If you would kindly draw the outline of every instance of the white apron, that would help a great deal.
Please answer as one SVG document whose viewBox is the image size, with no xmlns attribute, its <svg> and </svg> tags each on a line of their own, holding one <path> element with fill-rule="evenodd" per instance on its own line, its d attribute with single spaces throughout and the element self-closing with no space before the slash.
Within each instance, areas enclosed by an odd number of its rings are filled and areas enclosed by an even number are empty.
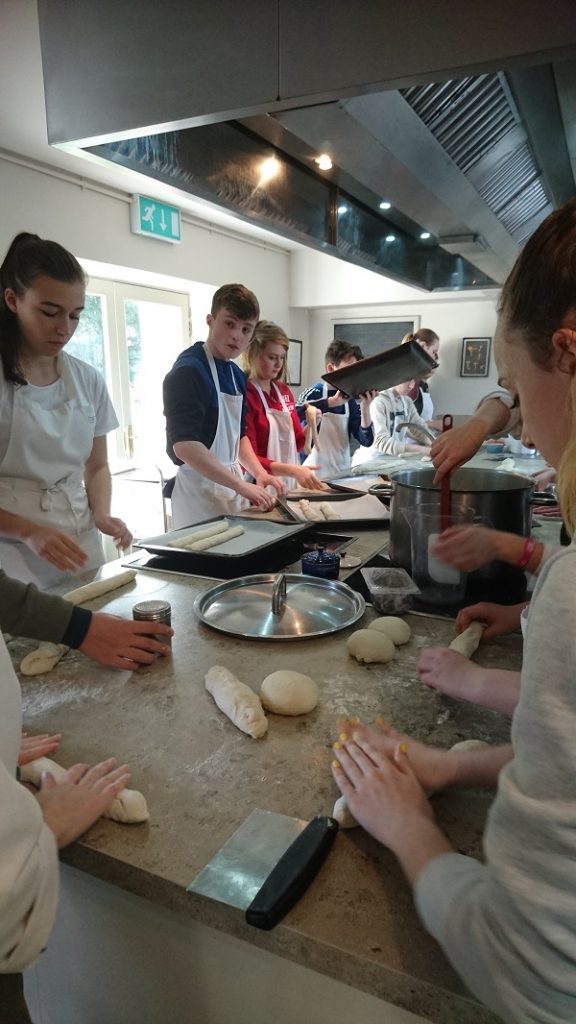
<svg viewBox="0 0 576 1024">
<path fill-rule="evenodd" d="M 173 529 L 179 529 L 221 515 L 233 515 L 249 505 L 249 501 L 237 494 L 234 490 L 211 480 L 185 464 L 178 468 L 171 498 Z M 213 356 L 205 344 L 204 348 L 218 397 L 218 422 L 215 437 L 209 450 L 225 468 L 243 480 L 243 475 L 238 459 L 241 428 L 243 397 L 238 391 L 233 395 L 222 393 Z"/>
<path fill-rule="evenodd" d="M 313 448 L 303 463 L 306 467 L 319 466 L 316 475 L 321 479 L 328 479 L 348 470 L 351 464 L 350 443 L 348 428 L 349 420 L 349 406 L 346 401 L 344 414 L 328 412 L 323 413 L 319 426 L 320 451 Z M 328 385 L 324 383 L 322 398 L 328 398 Z"/>
<path fill-rule="evenodd" d="M 89 561 L 76 571 L 81 573 L 104 563 L 104 555 L 100 534 L 94 525 L 83 482 L 85 464 L 93 449 L 95 416 L 92 407 L 82 405 L 75 393 L 72 380 L 64 362 L 59 360 L 58 367 L 65 394 L 63 402 L 54 409 L 45 408 L 37 399 L 38 391 L 45 389 L 31 385 L 9 388 L 11 419 L 7 449 L 0 465 L 0 507 L 12 513 L 26 517 L 40 524 L 54 526 L 71 536 L 86 553 Z M 42 589 L 48 588 L 74 575 L 57 569 L 35 554 L 22 542 L 5 538 L 0 541 L 0 564 L 6 573 L 26 583 L 32 582 Z"/>
<path fill-rule="evenodd" d="M 264 394 L 259 384 L 255 380 L 251 381 L 259 395 L 267 417 L 269 430 L 269 435 L 266 455 L 271 461 L 294 465 L 298 465 L 298 457 L 293 422 L 284 397 L 278 387 L 272 382 L 271 386 L 274 390 L 282 406 L 282 410 L 274 410 L 269 407 Z M 287 486 L 289 490 L 293 490 L 298 486 L 295 478 L 290 476 L 282 476 L 281 478 Z"/>
<path fill-rule="evenodd" d="M 432 398 L 429 392 L 422 391 L 422 410 L 420 414 L 423 420 L 428 421 L 434 418 L 434 410 Z"/>
</svg>

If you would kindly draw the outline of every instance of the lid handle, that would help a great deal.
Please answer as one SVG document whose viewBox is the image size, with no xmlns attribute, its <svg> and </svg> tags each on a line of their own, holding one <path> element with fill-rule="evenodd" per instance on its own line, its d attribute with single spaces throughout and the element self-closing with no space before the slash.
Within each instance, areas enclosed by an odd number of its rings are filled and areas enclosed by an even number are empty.
<svg viewBox="0 0 576 1024">
<path fill-rule="evenodd" d="M 272 613 L 277 616 L 281 614 L 285 606 L 287 587 L 285 574 L 282 573 L 278 575 L 274 584 L 272 594 Z"/>
</svg>

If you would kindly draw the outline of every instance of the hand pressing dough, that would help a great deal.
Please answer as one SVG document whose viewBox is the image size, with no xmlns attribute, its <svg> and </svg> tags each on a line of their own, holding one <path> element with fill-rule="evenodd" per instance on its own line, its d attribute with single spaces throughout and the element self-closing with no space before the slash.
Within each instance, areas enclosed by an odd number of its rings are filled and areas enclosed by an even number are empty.
<svg viewBox="0 0 576 1024">
<path fill-rule="evenodd" d="M 326 520 L 339 520 L 341 517 L 332 506 L 329 502 L 319 502 L 319 508 L 323 515 Z"/>
<path fill-rule="evenodd" d="M 482 634 L 485 628 L 485 624 L 480 622 L 473 622 L 449 644 L 449 649 L 454 650 L 461 654 L 469 659 L 479 646 Z"/>
<path fill-rule="evenodd" d="M 483 741 L 475 739 L 471 739 L 458 742 L 449 749 L 452 751 L 461 751 L 461 752 L 488 748 L 491 745 Z"/>
<path fill-rule="evenodd" d="M 332 816 L 338 821 L 340 828 L 345 829 L 360 827 L 359 824 L 351 812 L 346 802 L 345 798 L 341 795 L 336 801 L 333 809 Z"/>
<path fill-rule="evenodd" d="M 300 715 L 308 713 L 316 707 L 318 702 L 318 687 L 314 680 L 304 674 L 291 670 L 278 670 L 267 676 L 262 683 L 260 691 L 260 697 L 263 707 L 274 713 L 282 715 Z"/>
<path fill-rule="evenodd" d="M 32 676 L 44 674 L 52 670 L 59 661 L 71 648 L 65 645 L 46 642 L 41 644 L 37 649 L 24 657 L 20 665 L 20 670 L 23 675 Z"/>
<path fill-rule="evenodd" d="M 385 616 L 376 619 L 369 623 L 369 629 L 376 630 L 388 636 L 395 646 L 400 646 L 409 642 L 411 635 L 411 631 L 410 627 L 402 618 L 394 616 Z"/>
<path fill-rule="evenodd" d="M 145 798 L 139 791 L 124 789 L 119 793 L 103 816 L 117 822 L 135 824 L 149 820 L 149 813 Z M 20 767 L 20 779 L 39 788 L 41 785 L 43 772 L 50 772 L 57 783 L 66 778 L 67 770 L 49 758 L 41 757 L 30 762 Z"/>
<path fill-rule="evenodd" d="M 128 570 L 106 578 L 94 581 L 86 585 L 80 587 L 64 595 L 64 599 L 76 605 L 84 603 L 94 599 L 114 590 L 123 587 L 134 580 L 136 576 L 136 570 Z"/>
<path fill-rule="evenodd" d="M 191 551 L 200 551 L 208 549 L 224 543 L 238 536 L 242 535 L 245 531 L 243 527 L 239 525 L 212 536 L 186 545 L 186 550 Z"/>
<path fill-rule="evenodd" d="M 259 697 L 252 689 L 240 681 L 227 669 L 221 666 L 212 666 L 205 677 L 205 686 L 222 712 L 242 731 L 255 738 L 259 738 L 265 734 L 268 728 L 268 723 Z"/>
<path fill-rule="evenodd" d="M 208 538 L 226 531 L 230 528 L 230 521 L 224 518 L 223 520 L 211 526 L 177 538 L 168 542 L 168 546 L 179 548 L 187 547 L 188 545 Z"/>
<path fill-rule="evenodd" d="M 395 651 L 394 645 L 388 636 L 375 629 L 362 629 L 352 633 L 347 642 L 347 647 L 350 654 L 360 663 L 387 663 L 393 659 Z"/>
</svg>

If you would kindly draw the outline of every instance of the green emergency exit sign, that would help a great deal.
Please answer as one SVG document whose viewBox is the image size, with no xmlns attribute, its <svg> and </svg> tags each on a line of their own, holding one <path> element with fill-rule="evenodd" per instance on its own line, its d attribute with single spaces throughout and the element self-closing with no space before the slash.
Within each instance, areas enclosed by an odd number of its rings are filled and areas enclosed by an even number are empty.
<svg viewBox="0 0 576 1024">
<path fill-rule="evenodd" d="M 155 199 L 141 195 L 134 195 L 131 204 L 131 228 L 134 233 L 151 237 L 173 243 L 181 242 L 181 216 L 179 208 L 162 203 Z"/>
</svg>

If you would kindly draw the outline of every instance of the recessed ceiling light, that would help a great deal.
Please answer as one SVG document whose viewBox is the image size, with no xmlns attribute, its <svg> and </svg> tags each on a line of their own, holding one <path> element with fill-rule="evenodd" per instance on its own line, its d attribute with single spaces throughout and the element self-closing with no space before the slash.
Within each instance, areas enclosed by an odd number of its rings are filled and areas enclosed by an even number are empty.
<svg viewBox="0 0 576 1024">
<path fill-rule="evenodd" d="M 333 165 L 331 158 L 328 154 L 323 153 L 314 159 L 320 170 L 328 170 L 332 169 Z"/>
<path fill-rule="evenodd" d="M 337 209 L 338 214 L 344 214 L 348 212 L 348 207 L 345 205 L 339 205 Z"/>
<path fill-rule="evenodd" d="M 387 210 L 391 208 L 391 203 L 387 201 L 381 201 L 379 205 L 380 209 L 385 210 Z"/>
<path fill-rule="evenodd" d="M 428 232 L 424 231 L 420 233 L 420 239 L 425 240 L 429 239 L 432 235 Z"/>
<path fill-rule="evenodd" d="M 392 234 L 388 234 L 390 235 L 385 236 L 385 241 L 388 242 L 393 242 L 396 240 L 396 236 Z"/>
</svg>

